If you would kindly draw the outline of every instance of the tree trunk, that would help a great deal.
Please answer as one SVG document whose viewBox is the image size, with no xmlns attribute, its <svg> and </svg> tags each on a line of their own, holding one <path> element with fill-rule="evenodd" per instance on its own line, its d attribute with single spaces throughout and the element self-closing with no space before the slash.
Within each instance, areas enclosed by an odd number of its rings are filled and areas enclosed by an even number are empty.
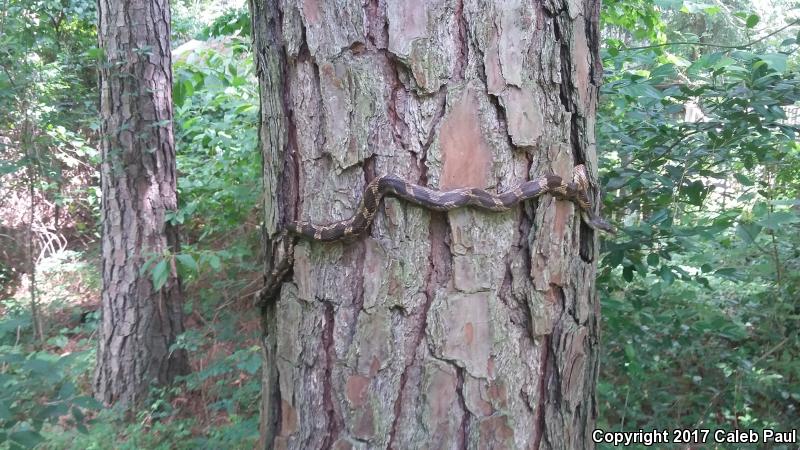
<svg viewBox="0 0 800 450">
<path fill-rule="evenodd" d="M 183 329 L 181 289 L 173 261 L 168 258 L 167 278 L 162 288 L 155 291 L 150 272 L 142 267 L 149 260 L 161 261 L 166 253 L 178 251 L 177 231 L 165 221 L 165 211 L 177 209 L 175 153 L 172 127 L 170 25 L 169 6 L 167 0 L 100 0 L 98 40 L 106 58 L 100 69 L 101 112 L 103 120 L 102 163 L 101 167 L 102 199 L 102 319 L 94 387 L 96 397 L 107 404 L 118 402 L 134 405 L 145 398 L 151 385 L 168 384 L 176 374 L 185 373 L 188 368 L 185 351 L 170 352 L 169 348 Z"/>
<path fill-rule="evenodd" d="M 599 307 L 595 290 L 597 237 L 580 219 L 573 204 L 546 196 L 506 213 L 495 214 L 466 209 L 439 214 L 389 197 L 384 203 L 369 234 L 348 242 L 323 243 L 298 240 L 291 275 L 276 298 L 263 306 L 264 352 L 261 444 L 266 448 L 474 448 L 589 448 L 597 411 L 595 392 L 598 364 Z M 552 172 L 570 180 L 574 165 L 586 164 L 592 177 L 596 176 L 594 121 L 601 67 L 598 52 L 598 0 L 526 2 L 484 2 L 467 0 L 303 2 L 252 0 L 253 28 L 262 103 L 261 144 L 264 158 L 266 271 L 273 270 L 281 225 L 296 218 L 323 224 L 352 216 L 367 182 L 377 175 L 392 174 L 441 190 L 469 186 L 505 191 L 519 183 Z"/>
</svg>

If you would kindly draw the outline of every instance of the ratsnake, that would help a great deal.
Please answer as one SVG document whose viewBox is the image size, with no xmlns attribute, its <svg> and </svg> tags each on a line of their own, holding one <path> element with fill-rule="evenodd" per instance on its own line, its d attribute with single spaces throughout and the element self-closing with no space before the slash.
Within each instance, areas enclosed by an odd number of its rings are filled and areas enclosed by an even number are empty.
<svg viewBox="0 0 800 450">
<path fill-rule="evenodd" d="M 280 238 L 291 235 L 319 241 L 335 241 L 342 240 L 361 234 L 370 227 L 383 197 L 388 195 L 398 197 L 427 209 L 438 211 L 447 211 L 467 206 L 495 212 L 507 211 L 519 203 L 549 193 L 557 198 L 572 201 L 578 205 L 583 222 L 594 230 L 614 234 L 615 230 L 610 224 L 596 214 L 588 193 L 589 181 L 585 167 L 577 164 L 573 170 L 573 181 L 565 181 L 562 177 L 555 175 L 544 175 L 534 180 L 521 183 L 512 189 L 496 195 L 480 188 L 464 188 L 445 191 L 441 191 L 410 183 L 392 175 L 387 175 L 375 178 L 367 186 L 358 208 L 353 216 L 348 219 L 324 225 L 319 225 L 304 221 L 294 221 L 287 224 Z M 284 249 L 285 254 L 265 281 L 265 287 L 261 292 L 260 299 L 269 298 L 275 294 L 291 265 L 293 242 L 288 239 L 283 239 L 287 245 Z"/>
</svg>

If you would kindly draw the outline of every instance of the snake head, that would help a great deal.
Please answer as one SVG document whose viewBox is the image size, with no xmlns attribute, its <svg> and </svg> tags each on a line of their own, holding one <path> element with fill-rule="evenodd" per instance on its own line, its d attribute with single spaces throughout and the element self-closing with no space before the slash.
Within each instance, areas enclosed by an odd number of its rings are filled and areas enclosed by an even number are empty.
<svg viewBox="0 0 800 450">
<path fill-rule="evenodd" d="M 608 222 L 600 218 L 595 218 L 594 225 L 596 229 L 614 236 L 617 234 L 616 228 Z"/>
<path fill-rule="evenodd" d="M 592 229 L 599 232 L 603 232 L 612 235 L 616 235 L 617 233 L 616 228 L 608 222 L 596 214 L 592 211 L 587 211 L 583 210 L 582 215 L 583 221 Z"/>
</svg>

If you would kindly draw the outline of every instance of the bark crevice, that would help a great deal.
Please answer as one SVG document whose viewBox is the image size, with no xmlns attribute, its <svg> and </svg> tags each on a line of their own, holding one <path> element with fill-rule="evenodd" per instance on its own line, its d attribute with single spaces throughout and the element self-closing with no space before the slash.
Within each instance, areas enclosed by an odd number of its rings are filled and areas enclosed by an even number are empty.
<svg viewBox="0 0 800 450">
<path fill-rule="evenodd" d="M 547 385 L 548 379 L 552 376 L 550 360 L 550 347 L 551 335 L 544 335 L 541 340 L 540 378 L 538 388 L 538 398 L 535 415 L 533 438 L 533 449 L 540 449 L 542 441 L 547 439 L 546 435 L 545 412 L 547 408 L 548 392 Z"/>
<path fill-rule="evenodd" d="M 336 352 L 334 344 L 334 332 L 335 322 L 334 305 L 328 301 L 321 301 L 324 307 L 324 311 L 323 315 L 325 322 L 322 338 L 322 344 L 325 357 L 325 363 L 324 376 L 322 380 L 323 388 L 323 403 L 327 417 L 327 421 L 326 434 L 322 442 L 322 448 L 332 448 L 334 443 L 341 433 L 344 427 L 343 420 L 334 403 L 334 390 L 332 376 L 336 360 Z"/>
</svg>

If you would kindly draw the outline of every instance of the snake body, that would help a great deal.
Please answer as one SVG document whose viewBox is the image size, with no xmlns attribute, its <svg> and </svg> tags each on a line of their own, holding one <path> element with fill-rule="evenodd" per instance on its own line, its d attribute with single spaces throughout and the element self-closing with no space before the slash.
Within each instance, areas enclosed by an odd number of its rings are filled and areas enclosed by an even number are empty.
<svg viewBox="0 0 800 450">
<path fill-rule="evenodd" d="M 549 193 L 557 198 L 572 201 L 577 204 L 583 221 L 594 230 L 612 233 L 616 232 L 611 225 L 596 214 L 588 193 L 589 182 L 585 167 L 579 164 L 573 169 L 573 181 L 567 181 L 556 175 L 545 175 L 533 180 L 522 183 L 510 190 L 497 194 L 478 188 L 465 188 L 442 191 L 411 183 L 390 174 L 373 179 L 366 188 L 355 214 L 348 219 L 323 225 L 319 225 L 304 221 L 289 222 L 277 243 L 282 244 L 281 254 L 271 272 L 266 276 L 265 285 L 259 296 L 261 302 L 276 298 L 283 280 L 291 270 L 293 255 L 294 239 L 284 239 L 284 234 L 320 241 L 337 241 L 361 234 L 370 227 L 384 196 L 395 196 L 430 210 L 447 211 L 468 206 L 495 212 L 507 211 L 521 202 Z"/>
<path fill-rule="evenodd" d="M 319 225 L 304 221 L 295 221 L 288 224 L 286 228 L 288 232 L 318 241 L 337 241 L 361 234 L 370 227 L 383 197 L 388 195 L 397 197 L 427 209 L 438 211 L 447 211 L 468 206 L 495 212 L 507 211 L 521 202 L 549 193 L 557 198 L 574 201 L 578 206 L 584 221 L 592 229 L 613 233 L 613 228 L 595 213 L 588 195 L 588 180 L 585 167 L 581 164 L 573 170 L 573 181 L 568 182 L 556 175 L 546 175 L 531 181 L 523 182 L 510 190 L 497 194 L 478 188 L 464 188 L 446 191 L 441 191 L 408 182 L 392 175 L 387 175 L 375 178 L 367 186 L 358 208 L 353 216 L 348 219 L 324 225 Z"/>
</svg>

